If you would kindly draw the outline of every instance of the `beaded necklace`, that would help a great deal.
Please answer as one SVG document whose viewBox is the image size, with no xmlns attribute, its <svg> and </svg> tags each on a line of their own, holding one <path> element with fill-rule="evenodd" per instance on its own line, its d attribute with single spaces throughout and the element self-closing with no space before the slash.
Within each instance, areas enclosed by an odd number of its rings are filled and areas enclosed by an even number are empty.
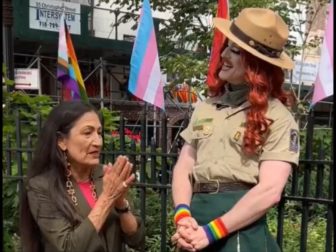
<svg viewBox="0 0 336 252">
<path fill-rule="evenodd" d="M 72 174 L 70 168 L 68 168 L 67 171 L 66 178 L 67 176 L 66 186 L 68 195 L 69 195 L 74 205 L 77 206 L 78 204 L 78 202 L 73 185 L 71 178 Z M 95 201 L 97 201 L 97 196 L 96 189 L 95 185 L 93 181 L 92 173 L 91 171 L 90 178 L 90 184 L 91 194 Z"/>
</svg>

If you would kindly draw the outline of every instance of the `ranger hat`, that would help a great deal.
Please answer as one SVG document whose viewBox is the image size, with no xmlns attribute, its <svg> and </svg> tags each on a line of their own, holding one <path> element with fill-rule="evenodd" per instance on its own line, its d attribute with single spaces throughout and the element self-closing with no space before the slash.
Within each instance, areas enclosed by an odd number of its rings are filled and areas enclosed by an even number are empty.
<svg viewBox="0 0 336 252">
<path fill-rule="evenodd" d="M 220 18 L 214 18 L 213 22 L 215 27 L 221 31 L 225 36 L 244 50 L 261 59 L 269 63 L 285 69 L 291 69 L 295 66 L 292 60 L 284 51 L 284 47 L 288 39 L 289 32 L 288 27 L 281 17 L 276 13 L 271 10 L 262 8 L 247 8 L 242 10 L 236 19 L 232 21 Z"/>
</svg>

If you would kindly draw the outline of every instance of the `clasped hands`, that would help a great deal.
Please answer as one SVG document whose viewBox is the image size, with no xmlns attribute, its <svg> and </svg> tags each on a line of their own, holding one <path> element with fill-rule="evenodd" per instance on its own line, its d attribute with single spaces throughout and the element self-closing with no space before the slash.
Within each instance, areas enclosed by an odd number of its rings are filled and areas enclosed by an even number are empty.
<svg viewBox="0 0 336 252">
<path fill-rule="evenodd" d="M 202 226 L 199 226 L 197 222 L 194 218 L 190 216 L 179 220 L 176 225 L 176 233 L 172 236 L 171 240 L 174 245 L 175 243 L 177 247 L 187 251 L 196 251 L 204 248 L 208 246 L 209 245 L 209 241 L 205 232 Z"/>
<path fill-rule="evenodd" d="M 132 172 L 133 163 L 132 165 L 126 156 L 118 156 L 114 164 L 109 163 L 106 165 L 104 165 L 103 190 L 103 194 L 107 196 L 107 198 L 114 201 L 114 206 L 119 208 L 123 208 L 125 204 L 125 197 L 130 185 L 135 181 L 135 176 Z"/>
</svg>

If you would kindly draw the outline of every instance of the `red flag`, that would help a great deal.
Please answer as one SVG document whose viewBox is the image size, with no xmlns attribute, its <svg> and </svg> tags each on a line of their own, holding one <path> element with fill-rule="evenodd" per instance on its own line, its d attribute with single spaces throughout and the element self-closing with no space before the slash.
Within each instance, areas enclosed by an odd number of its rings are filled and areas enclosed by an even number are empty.
<svg viewBox="0 0 336 252">
<path fill-rule="evenodd" d="M 216 87 L 217 83 L 217 79 L 216 72 L 218 65 L 220 61 L 220 56 L 221 52 L 220 51 L 224 42 L 226 38 L 219 30 L 215 29 L 214 30 L 214 34 L 211 51 L 210 59 L 207 78 L 206 83 L 207 83 L 209 87 Z M 227 19 L 229 19 L 229 0 L 218 0 L 218 4 L 217 13 L 216 17 Z"/>
</svg>

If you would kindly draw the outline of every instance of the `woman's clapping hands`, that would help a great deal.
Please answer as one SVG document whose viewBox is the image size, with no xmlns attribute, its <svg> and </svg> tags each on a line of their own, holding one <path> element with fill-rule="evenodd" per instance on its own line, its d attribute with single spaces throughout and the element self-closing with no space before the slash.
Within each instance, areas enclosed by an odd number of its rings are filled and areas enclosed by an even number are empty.
<svg viewBox="0 0 336 252">
<path fill-rule="evenodd" d="M 135 178 L 135 174 L 132 174 L 132 169 L 133 165 L 129 162 L 127 156 L 118 156 L 117 159 L 113 165 L 110 163 L 104 166 L 103 189 L 103 193 L 107 198 L 112 200 L 116 200 L 117 205 L 119 201 L 123 201 L 124 197 L 128 190 L 130 185 L 134 182 Z"/>
</svg>

